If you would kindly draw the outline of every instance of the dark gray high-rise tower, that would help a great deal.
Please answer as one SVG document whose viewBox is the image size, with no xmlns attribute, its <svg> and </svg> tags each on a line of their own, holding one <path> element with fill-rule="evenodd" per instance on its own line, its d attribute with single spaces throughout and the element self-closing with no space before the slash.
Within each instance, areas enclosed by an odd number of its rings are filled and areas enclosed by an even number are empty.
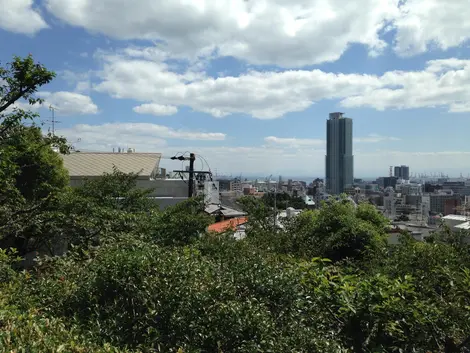
<svg viewBox="0 0 470 353">
<path fill-rule="evenodd" d="M 352 119 L 343 117 L 343 113 L 330 113 L 327 122 L 327 143 L 326 166 L 326 188 L 329 193 L 334 195 L 341 194 L 347 186 L 352 186 L 353 182 L 353 138 Z"/>
<path fill-rule="evenodd" d="M 404 165 L 400 165 L 402 166 L 395 166 L 394 171 L 394 176 L 401 179 L 408 180 L 409 180 L 409 167 Z"/>
</svg>

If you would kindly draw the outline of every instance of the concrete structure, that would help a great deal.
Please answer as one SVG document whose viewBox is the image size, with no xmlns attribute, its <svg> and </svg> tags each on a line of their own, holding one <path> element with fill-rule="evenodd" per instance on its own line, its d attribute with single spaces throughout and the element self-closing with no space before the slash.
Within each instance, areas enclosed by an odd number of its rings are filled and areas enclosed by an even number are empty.
<svg viewBox="0 0 470 353">
<path fill-rule="evenodd" d="M 161 209 L 165 208 L 187 199 L 188 187 L 186 183 L 180 179 L 166 179 L 159 166 L 161 155 L 160 153 L 136 153 L 132 150 L 127 153 L 82 152 L 77 152 L 62 156 L 65 168 L 68 170 L 70 179 L 70 186 L 75 187 L 79 187 L 87 180 L 92 180 L 100 177 L 107 173 L 113 173 L 113 167 L 124 173 L 137 173 L 136 187 L 143 189 L 153 189 L 149 196 L 159 204 Z M 163 178 L 158 179 L 159 175 Z"/>
<path fill-rule="evenodd" d="M 380 177 L 376 180 L 378 185 L 383 188 L 392 187 L 395 189 L 396 188 L 398 179 L 395 177 Z"/>
<path fill-rule="evenodd" d="M 470 181 L 466 180 L 467 181 L 446 181 L 442 183 L 443 189 L 449 189 L 453 191 L 455 193 L 457 193 L 461 195 L 468 196 L 470 195 Z"/>
<path fill-rule="evenodd" d="M 450 210 L 459 206 L 461 202 L 459 194 L 454 194 L 452 190 L 440 190 L 436 193 L 429 194 L 430 202 L 430 212 L 437 214 L 443 214 L 444 216 L 451 213 L 454 213 L 454 210 Z"/>
<path fill-rule="evenodd" d="M 343 193 L 345 188 L 353 185 L 353 128 L 352 119 L 343 117 L 343 113 L 330 113 L 327 122 L 327 143 L 326 166 L 326 190 L 331 194 L 337 195 Z"/>
</svg>

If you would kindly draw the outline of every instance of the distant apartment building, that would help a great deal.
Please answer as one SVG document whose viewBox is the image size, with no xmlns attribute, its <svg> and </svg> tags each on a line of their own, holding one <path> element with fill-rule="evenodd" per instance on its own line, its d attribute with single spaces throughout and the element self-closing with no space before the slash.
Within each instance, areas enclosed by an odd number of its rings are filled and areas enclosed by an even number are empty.
<svg viewBox="0 0 470 353">
<path fill-rule="evenodd" d="M 402 193 L 406 195 L 421 195 L 423 191 L 422 189 L 422 185 L 420 184 L 410 183 L 407 183 L 403 184 L 397 184 L 396 187 L 396 191 Z"/>
<path fill-rule="evenodd" d="M 408 180 L 410 179 L 409 174 L 409 166 L 402 165 L 400 166 L 395 166 L 394 169 L 394 176 L 399 179 Z"/>
<path fill-rule="evenodd" d="M 237 179 L 233 180 L 232 180 L 230 184 L 230 191 L 239 192 L 241 193 L 243 190 L 243 186 L 241 181 Z"/>
<path fill-rule="evenodd" d="M 466 180 L 468 181 L 446 181 L 442 183 L 442 185 L 443 189 L 447 189 L 451 190 L 455 193 L 466 196 L 470 196 L 470 181 Z"/>
<path fill-rule="evenodd" d="M 379 177 L 377 180 L 377 184 L 382 188 L 392 187 L 395 189 L 397 185 L 397 180 L 399 180 L 395 177 Z"/>
<path fill-rule="evenodd" d="M 220 191 L 230 191 L 231 184 L 231 180 L 229 179 L 220 179 L 218 180 L 219 184 Z"/>
<path fill-rule="evenodd" d="M 446 215 L 455 213 L 455 208 L 461 206 L 461 198 L 459 194 L 455 194 L 452 190 L 441 190 L 437 193 L 429 194 L 430 204 L 430 212 L 436 214 L 441 214 Z"/>
<path fill-rule="evenodd" d="M 353 173 L 353 126 L 352 119 L 343 117 L 343 113 L 335 112 L 337 113 L 330 113 L 327 122 L 327 143 L 326 166 L 326 188 L 328 193 L 335 195 L 343 193 L 346 188 L 352 185 L 354 180 Z"/>
</svg>

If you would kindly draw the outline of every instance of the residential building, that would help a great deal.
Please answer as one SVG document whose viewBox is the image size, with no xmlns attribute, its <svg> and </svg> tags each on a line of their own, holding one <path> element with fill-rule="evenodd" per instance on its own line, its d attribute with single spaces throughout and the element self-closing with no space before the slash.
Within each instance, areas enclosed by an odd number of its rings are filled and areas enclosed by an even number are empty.
<svg viewBox="0 0 470 353">
<path fill-rule="evenodd" d="M 454 207 L 455 208 L 461 205 L 461 199 L 459 194 L 455 194 L 452 190 L 440 190 L 436 193 L 429 194 L 430 202 L 430 212 L 436 214 L 441 214 L 445 215 L 455 213 Z"/>
<path fill-rule="evenodd" d="M 399 180 L 395 177 L 379 177 L 377 180 L 377 184 L 384 189 L 388 187 L 392 187 L 395 189 L 397 185 L 397 180 Z"/>
<path fill-rule="evenodd" d="M 453 191 L 455 193 L 466 196 L 470 196 L 470 181 L 466 180 L 467 181 L 446 181 L 442 183 L 443 189 L 449 189 Z"/>
<path fill-rule="evenodd" d="M 326 166 L 326 188 L 328 193 L 335 195 L 341 194 L 346 187 L 353 185 L 353 126 L 352 119 L 343 117 L 343 113 L 335 112 L 337 113 L 330 113 L 327 122 L 327 143 Z"/>
</svg>

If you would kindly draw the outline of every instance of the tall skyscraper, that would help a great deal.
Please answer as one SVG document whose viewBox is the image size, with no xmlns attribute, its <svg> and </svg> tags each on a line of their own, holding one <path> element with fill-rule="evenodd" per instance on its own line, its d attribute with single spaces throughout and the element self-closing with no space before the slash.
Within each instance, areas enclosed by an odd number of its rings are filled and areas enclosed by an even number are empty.
<svg viewBox="0 0 470 353">
<path fill-rule="evenodd" d="M 400 166 L 395 166 L 394 171 L 394 176 L 400 179 L 409 180 L 409 166 L 402 165 Z"/>
<path fill-rule="evenodd" d="M 347 186 L 352 186 L 353 182 L 353 138 L 352 119 L 343 117 L 343 113 L 335 112 L 337 113 L 330 113 L 327 122 L 327 143 L 326 166 L 326 186 L 327 192 L 334 195 L 341 194 Z"/>
</svg>

